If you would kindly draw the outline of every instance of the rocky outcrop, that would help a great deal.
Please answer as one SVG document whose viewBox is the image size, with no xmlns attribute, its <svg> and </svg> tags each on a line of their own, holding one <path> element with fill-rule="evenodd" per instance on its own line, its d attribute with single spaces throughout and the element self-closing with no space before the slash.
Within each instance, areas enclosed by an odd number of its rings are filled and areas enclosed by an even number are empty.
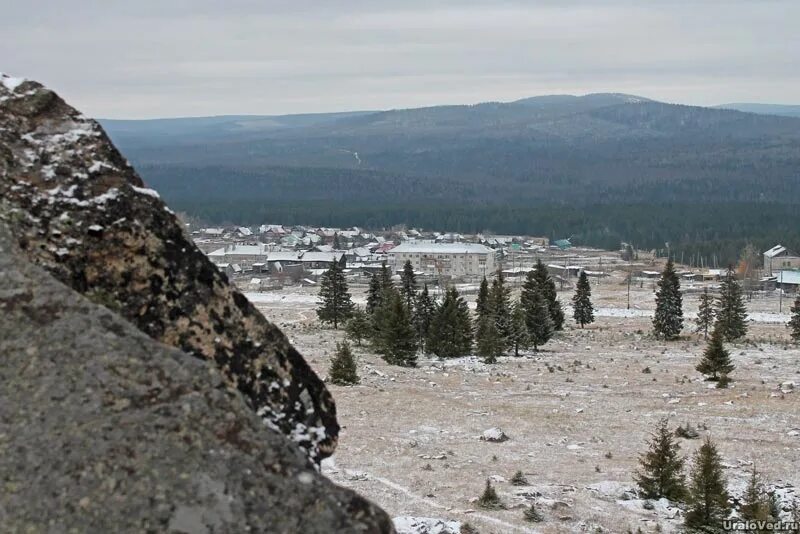
<svg viewBox="0 0 800 534">
<path fill-rule="evenodd" d="M 143 182 L 98 126 L 41 85 L 0 75 L 0 522 L 3 532 L 393 532 L 392 524 L 384 512 L 351 491 L 339 488 L 320 475 L 313 464 L 334 451 L 338 432 L 334 404 L 327 389 L 278 328 L 266 320 L 193 245 L 175 216 Z"/>
<path fill-rule="evenodd" d="M 3 217 L 24 256 L 76 291 L 122 315 L 151 338 L 215 363 L 226 381 L 242 393 L 254 411 L 271 427 L 291 437 L 317 462 L 334 451 L 338 432 L 334 403 L 326 388 L 278 328 L 266 320 L 228 281 L 190 241 L 174 214 L 167 208 L 154 191 L 147 189 L 135 171 L 114 147 L 98 124 L 67 105 L 53 92 L 34 82 L 0 76 L 0 196 L 8 203 Z"/>
<path fill-rule="evenodd" d="M 2 532 L 149 532 L 214 533 L 279 532 L 283 533 L 392 532 L 391 521 L 380 509 L 348 490 L 339 488 L 317 473 L 300 447 L 266 426 L 212 364 L 155 341 L 112 312 L 69 289 L 13 249 L 14 242 L 0 223 L 0 523 Z"/>
</svg>

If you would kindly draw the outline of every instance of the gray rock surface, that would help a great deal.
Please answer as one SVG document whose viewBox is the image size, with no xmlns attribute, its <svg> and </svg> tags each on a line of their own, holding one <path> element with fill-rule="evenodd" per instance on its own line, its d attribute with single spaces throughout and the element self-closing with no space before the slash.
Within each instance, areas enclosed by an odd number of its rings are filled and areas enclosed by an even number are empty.
<svg viewBox="0 0 800 534">
<path fill-rule="evenodd" d="M 278 328 L 266 320 L 187 237 L 180 222 L 113 146 L 99 125 L 66 104 L 56 94 L 33 81 L 14 80 L 0 75 L 0 195 L 12 209 L 4 217 L 15 240 L 26 257 L 78 292 L 114 309 L 150 337 L 215 363 L 228 383 L 237 388 L 269 426 L 280 430 L 304 448 L 315 462 L 333 453 L 339 431 L 334 404 L 328 390 Z"/>
<path fill-rule="evenodd" d="M 279 432 L 267 427 L 210 361 L 196 358 L 147 337 L 126 320 L 68 288 L 12 250 L 13 240 L 0 222 L 0 526 L 1 532 L 163 532 L 212 533 L 274 532 L 290 533 L 392 532 L 391 522 L 384 512 L 351 491 L 336 486 L 311 467 L 303 450 Z"/>
</svg>

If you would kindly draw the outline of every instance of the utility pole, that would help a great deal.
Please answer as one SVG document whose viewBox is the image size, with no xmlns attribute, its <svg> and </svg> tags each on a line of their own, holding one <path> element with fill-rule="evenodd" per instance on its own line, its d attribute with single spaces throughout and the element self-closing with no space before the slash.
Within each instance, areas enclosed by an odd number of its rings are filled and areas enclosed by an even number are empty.
<svg viewBox="0 0 800 534">
<path fill-rule="evenodd" d="M 782 282 L 783 276 L 783 271 L 780 271 L 780 278 L 779 299 L 779 313 L 782 313 L 782 304 L 783 284 L 783 280 Z"/>
<path fill-rule="evenodd" d="M 632 277 L 632 259 L 634 254 L 635 248 L 631 245 L 631 253 L 629 256 L 629 270 L 628 274 L 627 295 L 627 309 L 630 310 L 630 293 Z"/>
</svg>

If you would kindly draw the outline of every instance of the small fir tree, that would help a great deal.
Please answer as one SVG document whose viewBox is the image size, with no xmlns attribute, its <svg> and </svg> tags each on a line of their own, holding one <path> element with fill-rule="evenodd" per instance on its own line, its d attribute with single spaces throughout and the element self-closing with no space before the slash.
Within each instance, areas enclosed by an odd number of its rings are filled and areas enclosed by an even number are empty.
<svg viewBox="0 0 800 534">
<path fill-rule="evenodd" d="M 478 320 L 478 325 L 476 333 L 476 351 L 478 356 L 482 357 L 485 363 L 492 364 L 497 362 L 497 358 L 503 354 L 503 344 L 498 331 L 496 323 L 491 316 L 485 316 Z"/>
<path fill-rule="evenodd" d="M 496 510 L 504 508 L 502 502 L 491 484 L 490 480 L 487 479 L 485 488 L 483 493 L 477 502 L 480 507 L 489 510 Z"/>
<path fill-rule="evenodd" d="M 514 355 L 518 357 L 520 354 L 520 350 L 528 347 L 530 340 L 530 336 L 527 328 L 525 311 L 521 305 L 521 303 L 517 303 L 514 307 L 512 313 L 512 328 L 511 339 L 512 347 L 514 351 Z"/>
<path fill-rule="evenodd" d="M 563 329 L 565 318 L 564 312 L 560 303 L 557 298 L 557 292 L 555 283 L 545 265 L 539 258 L 533 270 L 534 276 L 543 292 L 547 303 L 554 331 L 559 331 Z"/>
<path fill-rule="evenodd" d="M 427 351 L 426 340 L 429 332 L 430 324 L 433 318 L 436 309 L 434 301 L 429 293 L 427 284 L 424 284 L 422 291 L 416 296 L 412 317 L 412 322 L 415 330 L 418 347 L 423 351 Z"/>
<path fill-rule="evenodd" d="M 355 307 L 352 316 L 347 322 L 345 326 L 345 331 L 348 337 L 359 346 L 361 346 L 363 340 L 369 337 L 371 329 L 371 325 L 367 314 L 359 307 Z"/>
<path fill-rule="evenodd" d="M 539 512 L 534 503 L 531 503 L 529 507 L 524 510 L 523 514 L 526 521 L 533 522 L 540 522 L 544 520 L 543 515 Z"/>
<path fill-rule="evenodd" d="M 538 351 L 539 346 L 543 345 L 553 336 L 553 325 L 550 313 L 544 293 L 536 277 L 535 271 L 531 271 L 526 274 L 526 279 L 523 285 L 520 298 L 520 305 L 524 313 L 528 337 L 529 344 L 533 345 L 535 351 Z"/>
<path fill-rule="evenodd" d="M 672 340 L 677 338 L 683 327 L 682 296 L 680 290 L 680 281 L 674 268 L 673 259 L 669 258 L 659 281 L 656 293 L 656 308 L 653 323 L 654 332 L 657 337 L 667 340 Z"/>
<path fill-rule="evenodd" d="M 370 279 L 367 296 L 366 309 L 367 314 L 371 316 L 381 305 L 382 295 L 382 288 L 380 280 L 377 273 L 373 273 Z"/>
<path fill-rule="evenodd" d="M 388 363 L 405 367 L 416 367 L 416 350 L 417 346 L 414 331 L 411 324 L 410 315 L 400 294 L 395 290 L 388 291 L 381 315 L 382 322 L 381 327 L 381 346 L 384 358 Z"/>
<path fill-rule="evenodd" d="M 790 310 L 792 315 L 790 320 L 788 324 L 788 328 L 790 329 L 790 335 L 792 339 L 795 343 L 800 343 L 800 294 L 799 294 Z"/>
<path fill-rule="evenodd" d="M 332 248 L 335 250 L 341 250 L 342 248 L 341 242 L 340 239 L 338 232 L 337 231 L 334 235 L 332 243 Z"/>
<path fill-rule="evenodd" d="M 417 287 L 416 277 L 410 260 L 407 260 L 404 265 L 401 277 L 401 293 L 405 301 L 405 303 L 408 309 L 412 309 L 416 295 Z"/>
<path fill-rule="evenodd" d="M 715 328 L 704 352 L 701 362 L 696 366 L 696 370 L 705 375 L 710 375 L 706 380 L 713 381 L 719 381 L 722 376 L 726 378 L 735 368 L 731 360 L 729 352 L 725 348 L 723 342 L 723 335 L 720 328 Z"/>
<path fill-rule="evenodd" d="M 488 311 L 494 319 L 500 342 L 501 353 L 503 353 L 511 346 L 511 310 L 510 289 L 506 286 L 504 277 L 500 268 L 498 268 L 495 279 L 494 279 L 489 293 L 488 306 Z"/>
<path fill-rule="evenodd" d="M 432 353 L 442 358 L 458 357 L 469 354 L 472 348 L 472 326 L 466 301 L 461 297 L 455 287 L 449 287 L 445 293 L 443 301 L 437 306 L 431 321 L 426 342 L 428 350 Z"/>
<path fill-rule="evenodd" d="M 489 301 L 489 286 L 486 277 L 484 276 L 480 285 L 476 301 L 476 314 L 479 321 L 483 317 L 488 313 Z"/>
<path fill-rule="evenodd" d="M 354 308 L 342 267 L 337 262 L 333 262 L 331 266 L 322 276 L 320 282 L 320 304 L 317 310 L 317 314 L 320 320 L 325 323 L 332 323 L 337 330 L 339 323 L 343 323 L 352 316 Z"/>
<path fill-rule="evenodd" d="M 329 379 L 331 383 L 338 385 L 351 385 L 359 383 L 359 378 L 357 374 L 356 361 L 349 344 L 346 340 L 341 343 L 336 343 L 336 351 L 332 359 L 329 374 Z"/>
<path fill-rule="evenodd" d="M 663 418 L 659 422 L 648 444 L 648 451 L 639 457 L 640 468 L 633 477 L 647 499 L 666 498 L 673 501 L 680 501 L 685 497 L 686 491 L 685 477 L 683 471 L 685 460 L 680 454 L 680 445 L 675 439 L 674 434 L 669 431 L 667 418 Z"/>
<path fill-rule="evenodd" d="M 688 499 L 689 509 L 685 516 L 685 525 L 691 529 L 702 530 L 713 532 L 721 530 L 723 520 L 728 516 L 730 509 L 728 502 L 729 497 L 726 487 L 726 482 L 723 475 L 721 461 L 718 451 L 709 437 L 695 453 L 688 491 Z"/>
<path fill-rule="evenodd" d="M 700 295 L 698 311 L 697 317 L 695 321 L 696 325 L 696 331 L 704 333 L 704 339 L 707 339 L 709 330 L 713 326 L 715 314 L 713 298 L 708 292 L 708 288 L 704 288 L 704 292 Z"/>
<path fill-rule="evenodd" d="M 730 267 L 726 275 L 721 284 L 720 293 L 716 315 L 716 319 L 715 328 L 721 328 L 723 339 L 728 342 L 734 341 L 744 337 L 747 332 L 747 314 L 745 304 L 743 298 L 741 286 L 735 278 L 733 271 Z"/>
<path fill-rule="evenodd" d="M 510 481 L 512 485 L 517 486 L 528 486 L 529 484 L 528 480 L 522 472 L 523 471 L 517 471 L 512 477 Z"/>
<path fill-rule="evenodd" d="M 583 270 L 580 274 L 576 287 L 576 291 L 573 297 L 573 315 L 576 322 L 582 329 L 586 324 L 594 323 L 594 309 L 591 300 L 591 288 L 586 274 Z"/>
<path fill-rule="evenodd" d="M 745 491 L 739 510 L 741 518 L 747 521 L 764 521 L 770 519 L 770 503 L 761 483 L 760 476 L 754 463 Z"/>
</svg>

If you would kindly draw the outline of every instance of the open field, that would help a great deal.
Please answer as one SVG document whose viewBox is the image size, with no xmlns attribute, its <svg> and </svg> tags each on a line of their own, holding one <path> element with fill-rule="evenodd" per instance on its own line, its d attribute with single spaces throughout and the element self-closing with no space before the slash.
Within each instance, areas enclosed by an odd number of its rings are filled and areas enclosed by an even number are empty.
<svg viewBox="0 0 800 534">
<path fill-rule="evenodd" d="M 778 297 L 760 298 L 747 303 L 753 313 L 747 342 L 729 346 L 736 367 L 733 386 L 726 390 L 711 389 L 694 368 L 705 345 L 688 319 L 682 340 L 665 344 L 649 336 L 654 280 L 634 285 L 631 291 L 632 310 L 626 310 L 627 288 L 619 273 L 593 285 L 593 301 L 599 309 L 597 323 L 581 331 L 571 323 L 539 353 L 505 358 L 490 367 L 471 357 L 455 360 L 421 359 L 416 370 L 389 366 L 367 349 L 356 347 L 362 384 L 354 387 L 330 387 L 336 399 L 342 431 L 336 455 L 323 464 L 323 472 L 338 483 L 353 488 L 380 504 L 393 516 L 423 516 L 469 522 L 482 533 L 529 532 L 609 532 L 673 530 L 680 524 L 679 512 L 658 502 L 650 511 L 626 489 L 634 489 L 632 474 L 648 435 L 660 417 L 668 416 L 672 427 L 689 422 L 717 441 L 727 466 L 726 473 L 733 494 L 742 487 L 751 462 L 755 462 L 768 482 L 782 486 L 781 495 L 789 499 L 800 479 L 800 347 L 790 345 L 785 323 L 789 302 L 784 300 L 784 315 L 777 315 Z M 266 316 L 280 325 L 321 376 L 326 374 L 330 355 L 343 333 L 321 327 L 315 318 L 315 289 L 288 288 L 280 292 L 249 295 Z M 482 492 L 486 479 L 490 477 L 508 509 L 483 512 L 472 502 Z M 522 509 L 534 501 L 546 519 L 537 525 L 523 521 Z M 499 426 L 511 440 L 498 444 L 479 439 L 483 431 Z M 519 469 L 527 475 L 530 487 L 513 487 L 508 480 Z M 696 293 L 689 291 L 683 300 L 686 316 L 696 311 Z M 702 440 L 680 440 L 685 453 L 693 451 Z M 781 392 L 780 383 L 797 382 L 798 390 Z M 572 291 L 559 292 L 561 303 L 568 302 Z M 363 301 L 362 289 L 355 289 L 354 300 Z"/>
</svg>

